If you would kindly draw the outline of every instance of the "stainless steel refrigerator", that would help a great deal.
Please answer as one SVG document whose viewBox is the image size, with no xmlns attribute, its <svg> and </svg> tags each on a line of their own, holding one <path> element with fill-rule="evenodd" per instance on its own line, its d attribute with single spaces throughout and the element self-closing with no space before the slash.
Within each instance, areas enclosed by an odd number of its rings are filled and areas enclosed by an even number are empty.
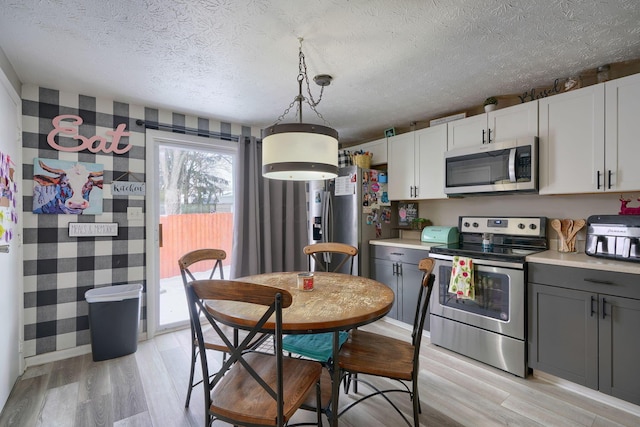
<svg viewBox="0 0 640 427">
<path fill-rule="evenodd" d="M 386 172 L 373 169 L 364 169 L 354 166 L 339 169 L 337 178 L 324 181 L 310 181 L 308 199 L 309 239 L 310 243 L 329 242 L 341 242 L 357 247 L 359 252 L 354 262 L 354 274 L 369 278 L 369 241 L 375 239 L 398 237 L 398 229 L 391 226 L 398 223 L 395 217 L 397 209 L 393 209 L 388 198 Z M 344 265 L 341 272 L 349 274 L 349 265 Z M 328 258 L 329 269 L 333 269 Z"/>
</svg>

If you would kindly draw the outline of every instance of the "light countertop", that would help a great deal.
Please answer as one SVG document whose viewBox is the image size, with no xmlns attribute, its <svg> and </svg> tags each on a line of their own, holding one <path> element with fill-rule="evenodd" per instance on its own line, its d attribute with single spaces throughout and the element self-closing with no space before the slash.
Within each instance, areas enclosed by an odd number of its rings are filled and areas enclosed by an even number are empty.
<svg viewBox="0 0 640 427">
<path fill-rule="evenodd" d="M 400 247 L 410 249 L 426 250 L 427 252 L 433 246 L 440 245 L 440 243 L 436 244 L 430 243 L 424 243 L 419 240 L 415 239 L 410 239 L 392 238 L 388 239 L 370 240 L 369 243 L 373 245 Z"/>
<path fill-rule="evenodd" d="M 583 252 L 575 253 L 563 253 L 552 250 L 551 250 L 527 256 L 525 261 L 533 263 L 556 265 L 568 267 L 573 267 L 600 270 L 625 273 L 640 274 L 640 263 L 628 262 L 611 260 L 589 256 Z"/>
<path fill-rule="evenodd" d="M 563 253 L 552 250 L 548 250 L 537 254 L 526 256 L 526 262 L 581 268 L 636 274 L 640 275 L 640 263 L 617 261 L 593 257 L 587 255 L 583 252 L 575 253 Z M 372 240 L 368 243 L 374 245 L 391 246 L 411 249 L 430 250 L 431 247 L 440 244 L 426 243 L 416 239 L 406 239 L 395 238 L 389 239 Z"/>
</svg>

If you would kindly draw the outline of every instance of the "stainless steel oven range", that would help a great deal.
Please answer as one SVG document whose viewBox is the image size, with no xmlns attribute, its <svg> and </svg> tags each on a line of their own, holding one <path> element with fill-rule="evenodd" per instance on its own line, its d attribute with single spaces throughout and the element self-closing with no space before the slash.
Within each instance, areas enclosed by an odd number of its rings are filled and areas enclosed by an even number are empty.
<svg viewBox="0 0 640 427">
<path fill-rule="evenodd" d="M 432 343 L 496 367 L 521 377 L 527 376 L 526 344 L 527 294 L 526 288 L 527 278 L 526 256 L 547 249 L 545 217 L 472 217 L 460 216 L 459 221 L 460 238 L 459 243 L 432 247 L 429 256 L 436 260 L 436 283 L 431 300 L 430 331 Z M 473 274 L 473 294 L 461 295 L 450 287 L 453 265 L 455 260 L 471 261 Z"/>
</svg>

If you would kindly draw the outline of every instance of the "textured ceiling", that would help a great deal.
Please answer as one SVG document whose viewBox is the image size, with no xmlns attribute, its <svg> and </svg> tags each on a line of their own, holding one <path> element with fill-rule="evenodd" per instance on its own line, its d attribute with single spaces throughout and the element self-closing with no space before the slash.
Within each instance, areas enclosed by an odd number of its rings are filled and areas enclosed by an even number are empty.
<svg viewBox="0 0 640 427">
<path fill-rule="evenodd" d="M 382 128 L 407 126 L 409 122 L 424 120 L 480 104 L 487 96 L 523 92 L 604 64 L 640 58 L 640 0 L 173 0 L 0 0 L 0 45 L 22 82 L 202 116 L 264 128 L 276 120 L 297 95 L 298 37 L 303 37 L 309 75 L 330 74 L 335 80 L 326 88 L 318 111 L 339 131 L 341 142 L 349 143 L 382 135 Z M 303 112 L 305 121 L 322 123 L 306 106 Z M 312 95 L 319 96 L 319 86 L 311 82 Z M 284 122 L 297 120 L 291 112 Z"/>
</svg>

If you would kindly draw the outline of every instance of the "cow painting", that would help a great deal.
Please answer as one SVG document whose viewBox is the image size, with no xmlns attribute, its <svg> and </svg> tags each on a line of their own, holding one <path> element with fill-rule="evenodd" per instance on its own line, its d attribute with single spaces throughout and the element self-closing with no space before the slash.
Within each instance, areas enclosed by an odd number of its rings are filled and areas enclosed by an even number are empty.
<svg viewBox="0 0 640 427">
<path fill-rule="evenodd" d="M 33 213 L 40 214 L 102 214 L 102 205 L 103 169 L 102 165 L 55 160 L 35 159 L 34 178 Z M 43 173 L 36 173 L 39 167 Z M 92 191 L 99 193 L 91 196 Z"/>
</svg>

